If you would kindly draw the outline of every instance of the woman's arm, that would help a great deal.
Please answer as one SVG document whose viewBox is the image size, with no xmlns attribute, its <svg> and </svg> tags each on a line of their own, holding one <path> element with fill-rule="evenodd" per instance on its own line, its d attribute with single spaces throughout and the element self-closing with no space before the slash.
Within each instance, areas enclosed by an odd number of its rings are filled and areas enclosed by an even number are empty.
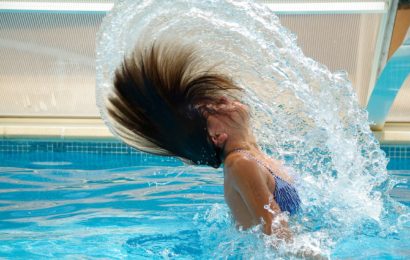
<svg viewBox="0 0 410 260">
<path fill-rule="evenodd" d="M 271 225 L 275 218 L 281 211 L 277 203 L 271 199 L 272 193 L 267 184 L 266 175 L 260 172 L 260 167 L 255 161 L 246 159 L 238 159 L 229 165 L 227 171 L 228 169 L 229 176 L 236 191 L 240 194 L 248 209 L 256 220 L 263 219 L 263 232 L 268 235 L 274 234 L 278 238 L 283 240 L 290 243 L 292 239 L 292 235 L 286 220 L 280 220 L 279 225 Z M 307 248 L 302 248 L 294 253 L 288 253 L 288 256 L 299 257 L 306 259 L 311 259 L 318 260 L 327 259 L 329 258 Z M 270 205 L 270 210 L 266 209 L 265 205 Z"/>
<path fill-rule="evenodd" d="M 277 227 L 272 227 L 272 223 L 277 214 L 281 212 L 279 207 L 275 201 L 271 199 L 273 195 L 271 190 L 269 188 L 267 182 L 266 175 L 261 172 L 260 167 L 255 161 L 243 158 L 238 159 L 231 163 L 227 169 L 229 173 L 232 184 L 235 189 L 240 195 L 254 219 L 263 220 L 263 232 L 268 235 L 274 234 L 279 238 L 288 241 L 291 239 L 291 234 L 286 221 L 282 219 Z M 270 205 L 270 210 L 266 209 L 265 205 Z"/>
</svg>

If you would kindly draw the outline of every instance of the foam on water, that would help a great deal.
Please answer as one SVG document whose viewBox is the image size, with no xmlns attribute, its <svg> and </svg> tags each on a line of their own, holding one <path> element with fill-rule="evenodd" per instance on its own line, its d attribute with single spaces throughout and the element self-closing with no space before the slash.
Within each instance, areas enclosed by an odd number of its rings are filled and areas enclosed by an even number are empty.
<svg viewBox="0 0 410 260">
<path fill-rule="evenodd" d="M 326 254 L 347 237 L 357 235 L 361 232 L 367 232 L 369 226 L 380 236 L 387 236 L 399 228 L 398 215 L 408 214 L 408 209 L 398 205 L 386 195 L 393 184 L 388 178 L 386 170 L 387 162 L 368 126 L 367 113 L 359 107 L 357 99 L 345 72 L 331 72 L 323 65 L 305 56 L 297 45 L 296 37 L 280 24 L 279 18 L 266 7 L 249 2 L 204 0 L 196 1 L 138 1 L 130 0 L 118 2 L 111 13 L 105 18 L 97 38 L 97 100 L 102 115 L 106 119 L 105 98 L 111 90 L 114 71 L 138 41 L 152 42 L 157 39 L 165 39 L 195 46 L 204 63 L 204 67 L 215 66 L 219 71 L 232 77 L 236 83 L 246 90 L 242 98 L 251 108 L 255 134 L 261 147 L 276 158 L 283 159 L 298 177 L 297 183 L 303 205 L 303 211 L 298 217 L 290 219 L 295 238 L 294 246 L 288 245 L 286 250 L 295 250 L 303 245 L 319 250 Z M 275 254 L 267 245 L 270 238 L 260 239 L 257 231 L 236 232 L 235 227 L 218 229 L 218 222 L 231 222 L 226 206 L 215 205 L 206 216 L 197 216 L 198 225 L 208 225 L 209 235 L 217 231 L 218 239 L 208 241 L 210 249 L 216 249 L 220 254 L 228 256 L 239 250 L 245 255 L 255 256 L 255 250 L 265 256 Z"/>
</svg>

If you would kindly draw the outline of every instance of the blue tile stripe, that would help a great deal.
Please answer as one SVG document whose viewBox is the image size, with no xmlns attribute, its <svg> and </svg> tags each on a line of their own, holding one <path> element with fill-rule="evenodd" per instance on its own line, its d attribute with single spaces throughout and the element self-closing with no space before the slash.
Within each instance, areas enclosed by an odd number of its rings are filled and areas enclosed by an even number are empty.
<svg viewBox="0 0 410 260">
<path fill-rule="evenodd" d="M 141 152 L 119 141 L 113 140 L 101 141 L 79 140 L 52 140 L 18 139 L 4 139 L 0 141 L 0 152 L 51 152 L 84 153 L 113 154 L 141 154 Z M 387 157 L 393 159 L 410 159 L 410 145 L 385 144 L 381 146 L 382 150 L 385 152 Z"/>
<path fill-rule="evenodd" d="M 410 145 L 403 145 L 391 144 L 389 145 L 383 145 L 381 146 L 382 150 L 386 153 L 386 157 L 390 158 L 391 159 L 410 159 Z"/>
<path fill-rule="evenodd" d="M 100 140 L 93 141 L 87 140 L 64 140 L 16 139 L 4 139 L 0 141 L 0 173 L 2 167 L 24 167 L 33 168 L 55 167 L 56 163 L 63 161 L 63 165 L 58 165 L 58 169 L 92 169 L 92 170 L 109 168 L 141 166 L 147 167 L 150 166 L 178 166 L 183 165 L 181 161 L 174 157 L 153 155 L 139 151 L 119 141 L 111 140 L 104 141 Z M 47 163 L 54 162 L 49 166 L 45 166 L 40 163 Z"/>
<path fill-rule="evenodd" d="M 141 152 L 125 144 L 118 141 L 81 141 L 69 140 L 65 141 L 57 140 L 53 141 L 47 140 L 0 140 L 0 152 L 46 152 L 89 153 L 116 154 L 140 154 Z"/>
<path fill-rule="evenodd" d="M 121 167 L 128 165 L 141 163 L 143 165 L 149 165 L 152 160 L 152 164 L 180 165 L 181 161 L 173 157 L 160 157 L 142 152 L 131 147 L 119 141 L 113 140 L 64 140 L 18 139 L 0 139 L 0 163 L 4 163 L 8 161 L 12 162 L 14 161 L 19 162 L 29 157 L 28 161 L 45 160 L 54 161 L 56 157 L 65 156 L 64 153 L 69 154 L 71 159 L 86 162 L 90 156 L 99 162 L 108 160 L 111 167 L 117 166 Z M 401 145 L 387 144 L 380 146 L 389 159 L 388 169 L 393 170 L 410 170 L 410 145 Z M 93 169 L 100 165 L 91 164 L 90 169 Z"/>
</svg>

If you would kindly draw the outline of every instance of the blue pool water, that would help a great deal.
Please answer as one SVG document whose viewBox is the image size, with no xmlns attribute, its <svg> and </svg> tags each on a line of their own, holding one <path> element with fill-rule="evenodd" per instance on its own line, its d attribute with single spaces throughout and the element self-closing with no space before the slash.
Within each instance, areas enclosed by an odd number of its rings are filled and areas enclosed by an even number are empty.
<svg viewBox="0 0 410 260">
<path fill-rule="evenodd" d="M 256 232 L 239 232 L 234 227 L 223 199 L 223 171 L 202 167 L 186 167 L 178 160 L 133 153 L 61 152 L 59 151 L 0 151 L 0 258 L 27 259 L 61 258 L 74 259 L 94 258 L 119 259 L 166 259 L 170 258 L 189 259 L 245 258 L 274 255 L 273 250 L 264 246 Z M 410 259 L 410 220 L 408 215 L 403 215 L 393 231 L 384 234 L 371 224 L 349 237 L 336 243 L 331 253 L 331 258 L 368 259 Z M 404 170 L 401 165 L 409 163 L 407 159 L 399 158 L 389 163 L 391 177 L 399 181 L 390 195 L 404 206 L 410 206 L 410 170 Z"/>
</svg>

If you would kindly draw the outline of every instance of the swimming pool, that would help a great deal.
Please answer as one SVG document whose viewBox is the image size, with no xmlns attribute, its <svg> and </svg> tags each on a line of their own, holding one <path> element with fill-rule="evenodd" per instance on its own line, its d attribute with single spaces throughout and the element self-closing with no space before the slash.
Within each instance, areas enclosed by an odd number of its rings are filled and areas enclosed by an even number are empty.
<svg viewBox="0 0 410 260">
<path fill-rule="evenodd" d="M 71 258 L 150 259 L 154 258 L 203 259 L 274 256 L 274 252 L 264 246 L 256 233 L 239 232 L 233 226 L 223 199 L 223 171 L 202 167 L 186 167 L 177 159 L 158 157 L 139 153 L 115 141 L 98 142 L 86 141 L 65 141 L 1 140 L 0 148 L 0 257 L 11 258 Z M 333 258 L 376 259 L 405 259 L 410 257 L 410 216 L 401 216 L 400 222 L 390 234 L 383 234 L 371 225 L 335 245 L 331 254 Z M 406 155 L 407 147 L 403 147 L 389 164 L 391 177 L 402 181 L 391 191 L 391 196 L 404 205 L 410 206 L 410 169 Z M 388 154 L 395 149 L 388 146 L 385 150 Z"/>
</svg>

